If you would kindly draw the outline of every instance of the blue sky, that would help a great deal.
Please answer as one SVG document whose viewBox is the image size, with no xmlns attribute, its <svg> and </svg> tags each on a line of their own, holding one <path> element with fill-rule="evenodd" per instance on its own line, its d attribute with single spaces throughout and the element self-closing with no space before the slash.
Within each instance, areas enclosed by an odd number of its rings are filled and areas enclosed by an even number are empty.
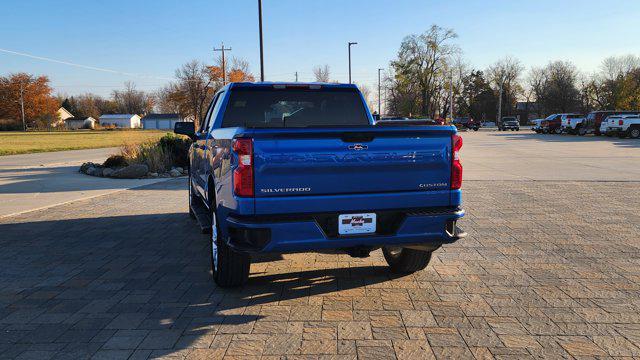
<svg viewBox="0 0 640 360">
<path fill-rule="evenodd" d="M 266 80 L 294 80 L 294 72 L 298 71 L 301 81 L 311 80 L 314 65 L 329 64 L 334 79 L 347 82 L 347 41 L 357 41 L 352 54 L 353 80 L 375 87 L 378 67 L 386 68 L 395 55 L 404 35 L 424 32 L 431 24 L 452 28 L 460 35 L 457 41 L 470 65 L 481 69 L 505 55 L 516 56 L 526 67 L 543 65 L 552 60 L 571 60 L 583 71 L 595 71 L 603 58 L 613 55 L 640 54 L 640 29 L 637 25 L 640 13 L 640 1 L 550 0 L 527 1 L 343 0 L 263 0 Z M 2 0 L 3 15 L 0 24 L 0 48 L 92 66 L 151 76 L 135 77 L 105 73 L 11 55 L 0 52 L 0 74 L 22 71 L 49 75 L 56 91 L 72 95 L 88 91 L 106 95 L 129 79 L 141 89 L 151 91 L 166 82 L 152 77 L 170 78 L 179 65 L 193 59 L 212 62 L 212 48 L 222 41 L 233 49 L 230 54 L 248 60 L 256 77 L 259 70 L 257 19 L 257 0 L 140 1 Z"/>
</svg>

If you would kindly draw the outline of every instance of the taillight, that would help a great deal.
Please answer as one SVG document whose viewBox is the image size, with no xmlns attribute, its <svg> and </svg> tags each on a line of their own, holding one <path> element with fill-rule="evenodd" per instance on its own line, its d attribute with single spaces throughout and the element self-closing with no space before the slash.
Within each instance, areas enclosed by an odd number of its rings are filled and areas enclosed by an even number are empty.
<svg viewBox="0 0 640 360">
<path fill-rule="evenodd" d="M 234 139 L 232 147 L 234 152 L 238 155 L 238 163 L 237 167 L 233 172 L 233 183 L 234 193 L 236 196 L 247 197 L 254 197 L 253 162 L 253 143 L 251 138 L 239 138 L 238 139 Z"/>
<path fill-rule="evenodd" d="M 618 125 L 622 126 L 623 125 L 623 121 L 621 118 L 618 123 Z"/>
<path fill-rule="evenodd" d="M 571 124 L 571 120 L 569 119 L 567 119 L 567 123 L 570 125 Z"/>
<path fill-rule="evenodd" d="M 451 189 L 453 190 L 460 189 L 462 184 L 462 177 L 463 169 L 460 161 L 460 157 L 459 152 L 463 144 L 462 137 L 456 134 L 451 136 L 452 146 L 452 153 L 451 176 Z"/>
</svg>

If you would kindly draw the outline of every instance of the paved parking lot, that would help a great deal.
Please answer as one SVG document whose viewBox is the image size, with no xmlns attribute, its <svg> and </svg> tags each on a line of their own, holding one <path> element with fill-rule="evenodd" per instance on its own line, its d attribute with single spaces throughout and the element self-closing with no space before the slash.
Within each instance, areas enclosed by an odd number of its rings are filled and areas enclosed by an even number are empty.
<svg viewBox="0 0 640 360">
<path fill-rule="evenodd" d="M 216 289 L 209 279 L 206 236 L 197 233 L 186 213 L 185 179 L 177 179 L 7 218 L 0 219 L 0 358 L 90 358 L 105 359 L 188 358 L 325 358 L 329 359 L 512 358 L 541 358 L 640 357 L 640 181 L 529 181 L 528 174 L 500 161 L 492 162 L 477 150 L 494 141 L 508 141 L 506 152 L 518 154 L 519 146 L 546 149 L 538 138 L 504 139 L 490 132 L 466 135 L 464 159 L 469 179 L 487 176 L 477 158 L 498 169 L 493 179 L 469 180 L 464 184 L 467 215 L 462 224 L 470 236 L 465 240 L 438 250 L 429 268 L 414 275 L 401 277 L 390 275 L 379 250 L 366 259 L 353 259 L 343 254 L 311 253 L 265 256 L 254 259 L 248 286 L 233 290 Z M 623 147 L 627 157 L 638 157 L 638 147 L 611 144 L 612 148 Z M 523 179 L 502 179 L 501 170 L 512 172 Z M 593 171 L 585 165 L 580 173 Z"/>
</svg>

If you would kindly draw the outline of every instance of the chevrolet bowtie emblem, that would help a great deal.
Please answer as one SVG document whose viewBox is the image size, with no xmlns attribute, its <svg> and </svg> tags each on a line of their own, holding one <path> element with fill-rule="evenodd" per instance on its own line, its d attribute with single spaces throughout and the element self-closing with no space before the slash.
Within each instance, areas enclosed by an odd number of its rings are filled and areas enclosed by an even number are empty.
<svg viewBox="0 0 640 360">
<path fill-rule="evenodd" d="M 351 145 L 347 148 L 350 150 L 354 150 L 357 151 L 369 149 L 367 145 L 357 144 L 353 144 L 355 145 Z"/>
</svg>

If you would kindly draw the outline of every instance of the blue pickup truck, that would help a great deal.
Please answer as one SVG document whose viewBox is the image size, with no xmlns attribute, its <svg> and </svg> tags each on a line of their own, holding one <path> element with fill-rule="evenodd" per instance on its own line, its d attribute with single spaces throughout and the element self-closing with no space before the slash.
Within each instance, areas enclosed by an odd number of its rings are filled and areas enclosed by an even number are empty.
<svg viewBox="0 0 640 360">
<path fill-rule="evenodd" d="M 241 285 L 248 279 L 252 253 L 278 253 L 338 249 L 356 257 L 367 257 L 371 251 L 381 248 L 392 271 L 408 273 L 424 269 L 429 263 L 432 252 L 444 244 L 454 242 L 466 235 L 455 224 L 464 214 L 461 205 L 462 168 L 459 157 L 462 140 L 453 126 L 437 126 L 390 123 L 376 124 L 357 86 L 345 84 L 290 83 L 231 83 L 216 93 L 199 128 L 195 130 L 193 122 L 177 122 L 174 131 L 194 139 L 189 154 L 189 214 L 197 220 L 202 231 L 210 234 L 212 275 L 216 283 L 224 287 Z"/>
</svg>

